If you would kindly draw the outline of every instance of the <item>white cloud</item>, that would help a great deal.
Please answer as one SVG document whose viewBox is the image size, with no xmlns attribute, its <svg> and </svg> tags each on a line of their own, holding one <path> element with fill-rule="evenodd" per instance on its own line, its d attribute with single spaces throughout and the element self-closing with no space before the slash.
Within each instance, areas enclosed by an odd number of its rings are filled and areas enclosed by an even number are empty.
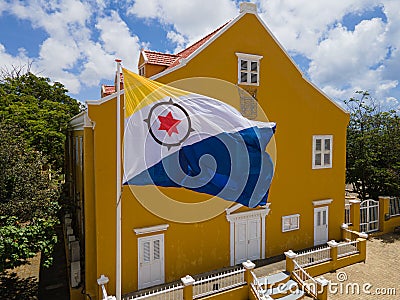
<svg viewBox="0 0 400 300">
<path fill-rule="evenodd" d="M 291 1 L 265 0 L 267 1 L 258 1 L 261 11 L 261 15 L 274 34 L 288 51 L 305 57 L 311 61 L 307 73 L 311 80 L 324 90 L 327 94 L 335 99 L 345 99 L 354 95 L 354 91 L 362 89 L 370 91 L 376 99 L 385 99 L 398 90 L 398 76 L 400 68 L 400 21 L 398 14 L 400 3 L 395 0 L 313 1 L 299 0 Z M 387 19 L 386 22 L 378 18 L 360 21 L 353 30 L 347 29 L 343 23 L 344 17 L 362 16 L 366 11 L 372 11 L 380 6 Z"/>
<path fill-rule="evenodd" d="M 176 49 L 175 47 L 174 53 L 177 53 L 185 49 L 185 45 L 187 44 L 187 41 L 184 36 L 174 31 L 168 31 L 167 34 L 167 39 L 169 39 L 172 43 L 176 44 Z"/>
<path fill-rule="evenodd" d="M 8 3 L 5 9 L 18 18 L 30 21 L 33 28 L 41 28 L 49 35 L 40 46 L 39 57 L 29 58 L 21 54 L 16 57 L 6 53 L 5 47 L 0 49 L 0 63 L 4 61 L 3 66 L 19 59 L 34 60 L 34 71 L 38 70 L 42 75 L 49 77 L 53 80 L 62 82 L 71 93 L 78 94 L 82 88 L 82 84 L 88 87 L 95 86 L 100 86 L 100 79 L 112 79 L 115 72 L 115 58 L 122 58 L 125 66 L 135 71 L 140 47 L 138 36 L 132 34 L 126 24 L 114 10 L 105 14 L 106 3 L 101 0 L 90 2 L 74 0 L 54 1 L 41 1 L 29 0 Z M 95 40 L 94 26 L 99 32 L 98 40 Z M 0 12 L 2 8 L 3 2 L 0 2 Z"/>
<path fill-rule="evenodd" d="M 102 41 L 104 50 L 110 53 L 114 53 L 124 60 L 126 66 L 132 69 L 137 69 L 138 54 L 140 50 L 139 38 L 135 35 L 131 34 L 130 30 L 124 21 L 120 17 L 116 11 L 112 11 L 111 15 L 106 17 L 99 18 L 97 23 L 96 28 L 100 30 L 100 40 Z"/>
<path fill-rule="evenodd" d="M 327 0 L 314 1 L 304 0 L 254 0 L 259 6 L 260 15 L 277 38 L 290 53 L 303 56 L 310 61 L 306 75 L 330 96 L 336 99 L 347 99 L 358 89 L 368 89 L 374 97 L 390 104 L 400 97 L 400 92 L 398 79 L 400 71 L 400 19 L 398 15 L 400 4 L 399 0 L 355 0 L 351 1 L 339 0 L 335 1 Z M 101 79 L 113 79 L 115 68 L 114 58 L 122 58 L 125 67 L 135 70 L 141 45 L 134 28 L 129 28 L 119 13 L 110 9 L 110 0 L 63 0 L 0 1 L 0 14 L 5 11 L 19 18 L 31 22 L 33 28 L 39 28 L 45 31 L 48 35 L 40 46 L 39 57 L 27 57 L 27 53 L 23 48 L 15 55 L 10 55 L 5 47 L 0 44 L 0 64 L 5 65 L 16 64 L 34 59 L 37 68 L 44 75 L 61 82 L 72 92 L 77 93 L 84 87 L 99 86 Z M 120 9 L 127 7 L 128 17 L 135 17 L 150 23 L 157 22 L 164 27 L 167 40 L 174 45 L 176 52 L 197 40 L 238 15 L 238 1 L 230 0 L 131 0 L 123 4 L 118 4 Z M 372 10 L 380 7 L 387 20 L 375 19 L 359 21 L 355 28 L 346 28 L 345 20 Z"/>
<path fill-rule="evenodd" d="M 332 25 L 339 21 L 348 13 L 359 13 L 379 2 L 376 0 L 360 0 L 346 1 L 342 0 L 336 1 L 327 0 L 313 1 L 303 0 L 289 1 L 268 0 L 264 1 L 257 1 L 261 11 L 261 16 L 281 43 L 284 44 L 286 49 L 300 53 L 308 56 L 312 54 L 319 42 L 325 35 Z"/>
<path fill-rule="evenodd" d="M 312 80 L 320 84 L 335 84 L 340 86 L 348 83 L 349 78 L 359 78 L 373 66 L 383 62 L 387 51 L 387 45 L 385 35 L 385 24 L 379 19 L 373 19 L 371 20 L 365 20 L 356 26 L 354 31 L 350 31 L 346 28 L 339 24 L 339 25 L 329 31 L 326 39 L 321 42 L 310 57 L 312 61 L 310 64 L 309 73 Z"/>
<path fill-rule="evenodd" d="M 186 39 L 191 43 L 214 30 L 238 14 L 235 1 L 225 0 L 214 1 L 214 0 L 191 1 L 183 0 L 171 0 L 167 1 L 159 0 L 136 0 L 128 11 L 128 13 L 137 17 L 147 19 L 155 19 L 165 25 L 169 25 L 173 27 L 176 34 L 180 35 Z"/>
<path fill-rule="evenodd" d="M 18 66 L 23 66 L 27 64 L 29 59 L 26 55 L 26 53 L 25 49 L 21 48 L 20 48 L 18 53 L 15 57 L 7 53 L 4 45 L 0 43 L 0 68 L 4 68 L 9 69 L 13 66 L 20 67 Z"/>
</svg>

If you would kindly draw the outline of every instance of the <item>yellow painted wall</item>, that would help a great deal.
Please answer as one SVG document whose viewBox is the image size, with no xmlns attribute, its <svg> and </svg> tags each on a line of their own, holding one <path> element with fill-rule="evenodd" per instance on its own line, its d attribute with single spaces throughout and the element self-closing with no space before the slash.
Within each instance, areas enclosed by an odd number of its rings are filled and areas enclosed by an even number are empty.
<svg viewBox="0 0 400 300">
<path fill-rule="evenodd" d="M 237 59 L 235 52 L 263 55 L 258 96 L 259 102 L 271 121 L 277 122 L 276 144 L 277 148 L 277 166 L 270 193 L 271 211 L 267 217 L 266 234 L 266 257 L 281 254 L 284 250 L 310 247 L 313 243 L 313 200 L 334 199 L 329 208 L 329 239 L 340 239 L 340 225 L 344 218 L 345 132 L 349 117 L 302 79 L 301 75 L 253 15 L 247 14 L 184 67 L 159 79 L 165 83 L 188 77 L 201 76 L 220 78 L 235 83 L 237 79 Z M 195 224 L 181 224 L 162 219 L 150 213 L 137 202 L 128 187 L 124 187 L 122 199 L 122 262 L 123 294 L 137 289 L 137 237 L 133 229 L 163 224 L 171 225 L 165 232 L 165 282 L 176 280 L 187 274 L 197 274 L 229 265 L 229 224 L 224 214 L 206 222 Z M 95 125 L 93 135 L 87 134 L 87 139 L 92 141 L 92 145 L 87 145 L 87 152 L 93 151 L 93 165 L 88 167 L 87 178 L 92 170 L 92 180 L 85 180 L 85 185 L 93 188 L 85 194 L 87 205 L 86 221 L 87 249 L 86 284 L 88 292 L 98 290 L 97 283 L 92 280 L 103 274 L 109 277 L 108 292 L 115 295 L 115 214 L 116 204 L 115 180 L 116 164 L 115 159 L 116 103 L 114 99 L 98 105 L 88 105 L 88 115 Z M 333 169 L 311 170 L 312 138 L 313 134 L 330 134 L 334 135 Z M 300 230 L 285 233 L 281 233 L 281 216 L 300 213 Z M 171 193 L 177 198 L 194 201 L 205 197 L 186 189 L 161 189 L 167 194 Z"/>
<path fill-rule="evenodd" d="M 349 116 L 303 79 L 301 74 L 267 32 L 254 15 L 248 13 L 199 54 L 189 61 L 186 66 L 157 79 L 159 82 L 168 83 L 188 77 L 211 77 L 237 83 L 237 59 L 236 52 L 254 54 L 263 56 L 260 63 L 260 84 L 257 95 L 258 101 L 270 120 L 277 123 L 276 139 L 277 155 L 276 173 L 273 180 L 269 199 L 271 211 L 267 218 L 266 251 L 267 256 L 277 255 L 288 249 L 300 249 L 313 245 L 314 234 L 313 230 L 314 222 L 312 200 L 333 199 L 333 203 L 329 205 L 329 239 L 340 239 L 340 226 L 344 218 L 345 147 L 345 135 Z M 333 134 L 333 168 L 312 170 L 312 135 Z M 300 230 L 282 233 L 281 216 L 300 213 Z M 207 93 L 206 89 L 198 92 Z M 221 225 L 224 220 L 221 216 Z"/>
</svg>

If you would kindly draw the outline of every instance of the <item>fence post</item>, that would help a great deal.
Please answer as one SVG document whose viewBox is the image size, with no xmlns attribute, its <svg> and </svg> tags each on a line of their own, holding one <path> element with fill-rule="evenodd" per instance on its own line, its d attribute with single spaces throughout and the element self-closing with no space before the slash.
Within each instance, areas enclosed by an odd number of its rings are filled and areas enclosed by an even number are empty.
<svg viewBox="0 0 400 300">
<path fill-rule="evenodd" d="M 332 271 L 335 270 L 336 270 L 337 266 L 338 252 L 338 248 L 339 242 L 338 244 L 335 240 L 332 240 L 327 242 L 328 246 L 329 244 L 330 250 L 330 254 L 332 262 Z"/>
<path fill-rule="evenodd" d="M 255 265 L 252 261 L 248 260 L 242 263 L 242 264 L 245 269 L 244 278 L 247 284 L 249 298 L 252 290 L 251 288 L 251 284 L 253 280 L 251 272 L 255 267 Z"/>
<path fill-rule="evenodd" d="M 367 261 L 366 260 L 366 242 L 367 240 L 363 238 L 357 238 L 358 244 L 359 249 L 358 247 L 360 257 L 361 257 L 363 262 Z"/>
<path fill-rule="evenodd" d="M 293 259 L 297 257 L 297 254 L 291 250 L 284 252 L 284 253 L 286 257 L 286 273 L 287 271 L 290 275 L 294 269 L 294 264 Z"/>
<path fill-rule="evenodd" d="M 320 300 L 327 300 L 328 298 L 328 287 L 329 281 L 322 277 L 320 277 L 315 279 L 319 286 L 317 290 L 317 299 Z"/>
<path fill-rule="evenodd" d="M 348 238 L 349 234 L 348 229 L 349 226 L 347 224 L 343 223 L 341 226 L 341 240 L 344 241 Z M 350 239 L 351 241 L 351 237 L 350 235 Z"/>
<path fill-rule="evenodd" d="M 190 275 L 186 275 L 185 277 L 181 278 L 181 280 L 184 286 L 183 291 L 183 299 L 186 300 L 192 300 L 193 298 L 193 285 L 195 281 Z"/>
<path fill-rule="evenodd" d="M 244 278 L 249 288 L 252 282 L 252 278 L 251 271 L 252 270 L 255 268 L 255 264 L 252 261 L 248 260 L 242 263 L 242 264 L 245 269 L 245 271 Z"/>
<path fill-rule="evenodd" d="M 386 227 L 386 221 L 385 216 L 386 214 L 389 218 L 390 217 L 389 213 L 390 201 L 390 197 L 384 196 L 379 196 L 379 230 L 385 233 L 389 232 Z"/>
<path fill-rule="evenodd" d="M 359 231 L 360 231 L 360 205 L 361 201 L 359 200 L 349 200 L 350 206 L 350 218 L 352 225 L 352 230 Z"/>
</svg>

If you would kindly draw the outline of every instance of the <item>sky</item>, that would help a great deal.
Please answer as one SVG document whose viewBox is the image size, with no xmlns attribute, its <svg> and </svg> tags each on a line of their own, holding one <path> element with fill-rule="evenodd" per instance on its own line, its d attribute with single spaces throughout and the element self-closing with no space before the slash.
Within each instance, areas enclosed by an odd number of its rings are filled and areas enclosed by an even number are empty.
<svg viewBox="0 0 400 300">
<path fill-rule="evenodd" d="M 137 62 L 141 48 L 163 52 L 174 53 L 186 47 L 238 15 L 240 1 L 230 0 L 91 0 L 87 1 L 69 0 L 25 0 L 0 0 L 0 68 L 6 69 L 31 63 L 33 73 L 63 83 L 72 97 L 82 101 L 100 99 L 100 84 L 112 84 L 115 72 L 115 58 L 123 59 L 123 66 L 137 72 Z M 339 102 L 354 96 L 356 90 L 366 90 L 386 109 L 400 108 L 400 0 L 255 0 L 261 17 L 307 78 L 333 99 Z"/>
</svg>

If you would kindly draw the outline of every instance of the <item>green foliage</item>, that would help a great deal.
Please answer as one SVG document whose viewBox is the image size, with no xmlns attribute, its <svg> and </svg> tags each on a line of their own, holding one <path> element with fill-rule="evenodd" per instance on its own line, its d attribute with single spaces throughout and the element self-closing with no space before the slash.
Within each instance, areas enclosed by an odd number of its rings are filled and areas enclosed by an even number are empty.
<svg viewBox="0 0 400 300">
<path fill-rule="evenodd" d="M 61 83 L 50 84 L 50 78 L 38 77 L 29 72 L 20 76 L 4 78 L 0 84 L 0 119 L 11 124 L 17 124 L 23 131 L 21 134 L 31 147 L 41 152 L 47 156 L 49 162 L 53 168 L 58 170 L 62 168 L 64 159 L 64 148 L 66 131 L 70 118 L 78 113 L 82 107 L 77 101 L 66 95 L 67 91 Z"/>
<path fill-rule="evenodd" d="M 82 107 L 77 101 L 66 95 L 67 91 L 61 83 L 52 84 L 48 78 L 38 77 L 29 72 L 24 73 L 22 68 L 14 68 L 14 72 L 0 78 L 0 271 L 20 265 L 40 251 L 45 265 L 51 264 L 51 252 L 57 240 L 55 227 L 58 223 L 57 215 L 60 208 L 58 202 L 60 195 L 60 174 L 64 161 L 64 147 L 69 119 L 78 113 Z"/>
<path fill-rule="evenodd" d="M 57 201 L 59 196 L 59 186 L 57 173 L 46 170 L 46 159 L 41 153 L 29 147 L 20 134 L 21 130 L 4 122 L 0 122 L 0 240 L 0 271 L 25 263 L 27 259 L 32 257 L 41 250 L 46 265 L 51 263 L 51 252 L 56 241 L 55 226 L 58 222 L 57 215 L 60 208 Z"/>
<path fill-rule="evenodd" d="M 361 199 L 372 198 L 376 199 L 380 195 L 400 195 L 400 119 L 395 111 L 383 112 L 379 111 L 377 107 L 373 105 L 368 92 L 358 90 L 359 98 L 352 98 L 344 103 L 348 105 L 351 115 L 347 133 L 347 160 L 346 179 L 347 183 L 351 183 L 359 194 Z"/>
</svg>

